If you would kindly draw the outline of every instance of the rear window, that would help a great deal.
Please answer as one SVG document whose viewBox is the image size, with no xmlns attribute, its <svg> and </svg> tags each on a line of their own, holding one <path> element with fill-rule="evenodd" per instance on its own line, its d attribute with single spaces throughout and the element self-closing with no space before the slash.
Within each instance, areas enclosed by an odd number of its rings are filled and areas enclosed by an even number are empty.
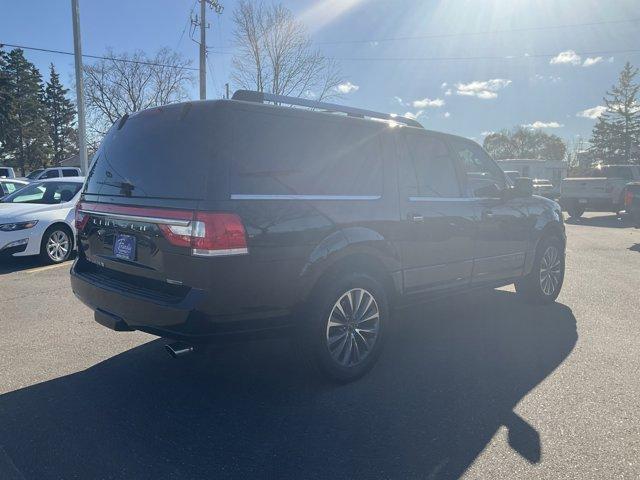
<svg viewBox="0 0 640 480">
<path fill-rule="evenodd" d="M 0 168 L 0 177 L 7 177 L 11 176 L 11 171 L 7 168 Z"/>
<path fill-rule="evenodd" d="M 87 181 L 86 193 L 114 196 L 195 199 L 204 198 L 209 162 L 213 161 L 212 155 L 215 148 L 212 139 L 216 129 L 215 120 L 211 108 L 193 108 L 188 104 L 151 109 L 132 115 L 118 130 L 118 124 L 114 125 L 107 134 L 94 159 Z"/>
<path fill-rule="evenodd" d="M 380 135 L 384 125 L 368 124 L 341 119 L 312 118 L 294 115 L 253 112 L 249 114 L 238 114 L 239 120 L 234 133 L 234 157 L 230 169 L 230 185 L 232 194 L 291 195 L 377 196 L 382 194 L 383 164 L 382 166 Z"/>
</svg>

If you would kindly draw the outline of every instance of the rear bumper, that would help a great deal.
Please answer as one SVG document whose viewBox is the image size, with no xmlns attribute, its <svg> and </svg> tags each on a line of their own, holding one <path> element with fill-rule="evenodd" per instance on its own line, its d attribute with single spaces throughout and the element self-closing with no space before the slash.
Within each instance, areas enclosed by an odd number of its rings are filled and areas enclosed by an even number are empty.
<svg viewBox="0 0 640 480">
<path fill-rule="evenodd" d="M 606 212 L 613 211 L 615 207 L 611 198 L 593 198 L 571 197 L 561 197 L 559 202 L 563 209 L 566 210 L 570 208 L 579 207 L 583 208 L 588 211 L 604 211 Z"/>
<path fill-rule="evenodd" d="M 239 340 L 258 337 L 270 337 L 284 335 L 291 325 L 290 317 L 273 317 L 244 319 L 217 318 L 209 312 L 204 312 L 203 307 L 206 303 L 207 291 L 190 289 L 180 301 L 163 301 L 143 296 L 124 288 L 95 281 L 91 276 L 83 273 L 78 267 L 77 259 L 71 270 L 71 285 L 75 296 L 95 312 L 95 319 L 99 324 L 116 331 L 130 331 L 137 330 L 163 337 L 192 342 Z"/>
</svg>

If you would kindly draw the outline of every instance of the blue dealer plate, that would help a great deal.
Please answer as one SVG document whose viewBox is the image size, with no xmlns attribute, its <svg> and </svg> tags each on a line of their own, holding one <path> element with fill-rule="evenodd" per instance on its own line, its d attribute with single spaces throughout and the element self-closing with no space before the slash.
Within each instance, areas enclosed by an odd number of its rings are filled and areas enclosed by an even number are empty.
<svg viewBox="0 0 640 480">
<path fill-rule="evenodd" d="M 132 261 L 135 260 L 136 250 L 136 238 L 132 236 L 128 235 L 118 234 L 116 238 L 114 243 L 113 252 L 116 257 Z"/>
</svg>

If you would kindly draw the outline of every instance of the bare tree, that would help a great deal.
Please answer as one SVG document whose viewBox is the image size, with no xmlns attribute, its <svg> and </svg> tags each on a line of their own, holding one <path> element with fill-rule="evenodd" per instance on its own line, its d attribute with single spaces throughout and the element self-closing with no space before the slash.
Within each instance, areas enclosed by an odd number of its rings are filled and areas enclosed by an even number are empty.
<svg viewBox="0 0 640 480">
<path fill-rule="evenodd" d="M 152 57 L 148 57 L 144 52 L 138 51 L 132 54 L 115 55 L 110 51 L 105 55 L 108 59 L 84 66 L 84 85 L 91 137 L 95 140 L 105 134 L 109 127 L 123 115 L 144 109 L 184 100 L 188 98 L 186 87 L 193 82 L 193 76 L 189 67 L 191 61 L 183 58 L 177 53 L 165 48 Z"/>
<path fill-rule="evenodd" d="M 337 87 L 344 81 L 335 61 L 327 58 L 314 48 L 303 24 L 296 20 L 292 12 L 281 4 L 264 5 L 246 0 L 240 0 L 233 14 L 233 20 L 235 24 L 234 36 L 239 52 L 234 56 L 232 78 L 235 85 L 241 88 L 277 94 L 316 98 L 321 100 L 341 95 Z"/>
</svg>

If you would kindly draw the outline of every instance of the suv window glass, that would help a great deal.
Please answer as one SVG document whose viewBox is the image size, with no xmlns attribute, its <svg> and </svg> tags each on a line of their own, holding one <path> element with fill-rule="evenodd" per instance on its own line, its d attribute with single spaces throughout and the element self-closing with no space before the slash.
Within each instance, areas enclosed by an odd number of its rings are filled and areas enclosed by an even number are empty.
<svg viewBox="0 0 640 480">
<path fill-rule="evenodd" d="M 31 180 L 38 178 L 40 174 L 45 170 L 43 169 L 38 169 L 36 170 L 35 170 L 28 175 L 27 178 Z"/>
<path fill-rule="evenodd" d="M 379 135 L 384 125 L 369 125 L 344 119 L 302 118 L 296 115 L 253 113 L 249 115 L 238 115 L 242 120 L 237 126 L 234 137 L 235 155 L 230 168 L 231 194 L 293 195 L 382 195 L 383 168 Z"/>
<path fill-rule="evenodd" d="M 45 179 L 52 178 L 58 178 L 59 176 L 59 171 L 56 169 L 52 170 L 47 170 L 43 178 L 47 178 Z"/>
<path fill-rule="evenodd" d="M 477 197 L 493 197 L 499 195 L 500 191 L 506 187 L 506 181 L 504 173 L 501 169 L 480 146 L 472 142 L 453 140 L 452 145 L 458 156 L 462 171 L 464 174 L 466 182 L 466 187 L 468 194 Z"/>
<path fill-rule="evenodd" d="M 447 197 L 460 197 L 460 189 L 453 159 L 446 144 L 440 139 L 422 134 L 412 133 L 407 133 L 405 138 L 409 156 L 401 162 L 401 182 L 407 189 L 408 196 Z"/>
<path fill-rule="evenodd" d="M 595 169 L 601 171 L 603 177 L 620 178 L 629 180 L 633 180 L 633 176 L 632 172 L 631 167 L 619 166 L 611 166 L 609 167 L 605 167 L 601 169 Z"/>
<path fill-rule="evenodd" d="M 205 187 L 212 164 L 219 161 L 217 140 L 225 118 L 217 109 L 210 106 L 189 106 L 192 104 L 178 104 L 144 111 L 130 116 L 118 130 L 119 121 L 109 130 L 93 160 L 87 178 L 86 193 L 114 196 L 147 197 L 185 199 L 202 199 L 205 195 Z"/>
<path fill-rule="evenodd" d="M 79 175 L 76 169 L 63 169 L 62 172 L 62 176 L 65 177 L 72 177 L 79 176 Z"/>
<path fill-rule="evenodd" d="M 10 170 L 7 168 L 0 168 L 0 177 L 9 177 L 10 175 Z"/>
</svg>

